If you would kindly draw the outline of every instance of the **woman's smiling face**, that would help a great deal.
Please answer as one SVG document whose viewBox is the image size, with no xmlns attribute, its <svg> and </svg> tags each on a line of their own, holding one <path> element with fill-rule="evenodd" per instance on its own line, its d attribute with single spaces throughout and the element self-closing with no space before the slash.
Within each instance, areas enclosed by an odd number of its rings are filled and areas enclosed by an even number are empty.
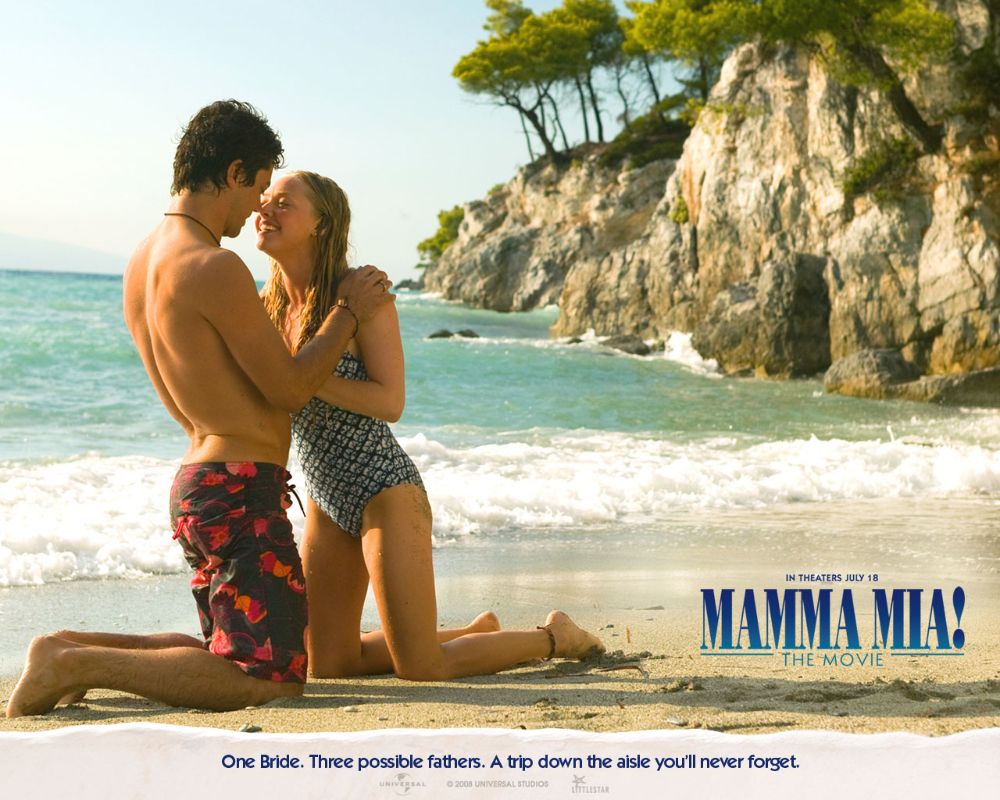
<svg viewBox="0 0 1000 800">
<path fill-rule="evenodd" d="M 261 196 L 261 210 L 254 223 L 257 236 L 256 245 L 259 250 L 272 256 L 294 252 L 304 247 L 312 248 L 316 240 L 316 228 L 320 218 L 313 206 L 309 191 L 304 182 L 295 175 L 286 175 L 275 180 Z"/>
</svg>

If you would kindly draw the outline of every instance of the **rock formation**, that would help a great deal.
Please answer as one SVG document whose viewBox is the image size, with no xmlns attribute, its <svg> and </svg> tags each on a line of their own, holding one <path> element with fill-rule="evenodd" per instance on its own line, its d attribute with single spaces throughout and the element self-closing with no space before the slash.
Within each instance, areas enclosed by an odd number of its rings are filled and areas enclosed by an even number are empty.
<svg viewBox="0 0 1000 800">
<path fill-rule="evenodd" d="M 802 50 L 748 44 L 733 52 L 678 162 L 657 162 L 638 170 L 607 174 L 592 158 L 565 171 L 523 169 L 513 181 L 484 202 L 469 204 L 458 240 L 426 277 L 427 288 L 465 302 L 501 310 L 521 310 L 558 301 L 561 313 L 552 333 L 569 337 L 592 328 L 598 335 L 627 334 L 663 339 L 672 330 L 692 331 L 695 347 L 727 372 L 782 377 L 820 373 L 837 360 L 868 350 L 893 349 L 920 374 L 936 376 L 991 369 L 1000 363 L 1000 109 L 988 105 L 978 116 L 968 110 L 968 93 L 954 64 L 930 66 L 906 80 L 906 90 L 925 118 L 944 125 L 944 144 L 930 156 L 906 148 L 908 136 L 883 94 L 843 85 L 833 78 L 821 61 Z M 1000 12 L 987 0 L 948 0 L 939 5 L 955 19 L 959 51 L 965 55 L 990 44 L 1000 49 Z M 851 171 L 878 158 L 899 163 L 894 184 L 884 189 L 846 189 Z M 919 390 L 925 400 L 947 396 Z"/>
<path fill-rule="evenodd" d="M 642 234 L 661 195 L 672 163 L 659 161 L 640 169 L 621 172 L 602 167 L 592 158 L 563 167 L 537 163 L 521 169 L 511 182 L 493 191 L 485 200 L 467 204 L 458 237 L 437 262 L 425 270 L 424 289 L 442 293 L 445 298 L 499 311 L 522 311 L 557 303 L 568 271 L 581 258 L 613 251 Z"/>
</svg>

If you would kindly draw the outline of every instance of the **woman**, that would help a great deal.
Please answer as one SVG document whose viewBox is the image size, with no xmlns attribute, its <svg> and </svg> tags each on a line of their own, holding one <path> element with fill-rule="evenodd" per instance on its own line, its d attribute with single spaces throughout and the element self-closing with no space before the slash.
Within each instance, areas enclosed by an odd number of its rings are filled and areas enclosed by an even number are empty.
<svg viewBox="0 0 1000 800">
<path fill-rule="evenodd" d="M 398 319 L 394 306 L 390 304 L 358 329 L 334 374 L 314 399 L 293 418 L 293 436 L 309 494 L 301 552 L 309 596 L 308 659 L 314 677 L 337 677 L 391 672 L 410 680 L 437 680 L 492 673 L 535 658 L 582 657 L 592 650 L 604 650 L 598 639 L 580 628 L 561 612 L 551 611 L 544 626 L 528 631 L 501 631 L 493 613 L 482 614 L 465 629 L 438 631 L 431 547 L 431 512 L 418 471 L 393 437 L 386 422 L 399 419 L 404 406 L 404 366 Z M 335 299 L 337 283 L 347 269 L 346 253 L 350 214 L 347 198 L 335 182 L 311 172 L 295 172 L 277 179 L 261 198 L 262 210 L 256 221 L 257 247 L 272 258 L 272 268 L 263 296 L 269 315 L 294 353 L 309 340 Z M 359 635 L 361 615 L 370 579 L 383 630 Z"/>
</svg>

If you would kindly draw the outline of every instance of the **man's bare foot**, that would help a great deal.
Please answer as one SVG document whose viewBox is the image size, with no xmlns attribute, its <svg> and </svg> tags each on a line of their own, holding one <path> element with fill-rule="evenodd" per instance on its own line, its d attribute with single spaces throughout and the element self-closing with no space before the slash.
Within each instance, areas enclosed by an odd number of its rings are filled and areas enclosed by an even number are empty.
<svg viewBox="0 0 1000 800">
<path fill-rule="evenodd" d="M 35 638 L 29 647 L 24 670 L 7 704 L 6 715 L 9 719 L 22 716 L 42 714 L 52 709 L 62 697 L 79 692 L 79 687 L 68 683 L 59 673 L 57 662 L 66 650 L 78 646 L 54 636 L 44 635 Z"/>
<path fill-rule="evenodd" d="M 553 610 L 547 617 L 544 627 L 551 632 L 555 640 L 555 649 L 554 656 L 566 658 L 582 659 L 605 652 L 606 648 L 597 637 L 579 627 L 564 612 Z"/>
<path fill-rule="evenodd" d="M 484 611 L 477 616 L 466 628 L 467 633 L 482 633 L 495 632 L 501 630 L 501 625 L 499 620 L 495 613 L 491 611 Z"/>
</svg>

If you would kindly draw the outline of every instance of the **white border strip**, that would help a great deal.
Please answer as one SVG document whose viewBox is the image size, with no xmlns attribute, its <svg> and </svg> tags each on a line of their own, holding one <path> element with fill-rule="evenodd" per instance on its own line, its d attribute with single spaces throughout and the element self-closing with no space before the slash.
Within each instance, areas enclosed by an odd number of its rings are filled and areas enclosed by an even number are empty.
<svg viewBox="0 0 1000 800">
<path fill-rule="evenodd" d="M 704 731 L 651 731 L 605 734 L 556 729 L 517 731 L 498 729 L 400 729 L 347 733 L 281 734 L 227 732 L 213 729 L 137 723 L 64 728 L 45 733 L 0 733 L 0 782 L 7 797 L 134 798 L 283 798 L 391 798 L 395 797 L 476 798 L 692 797 L 789 798 L 921 798 L 986 796 L 1000 784 L 1000 728 L 982 729 L 936 738 L 900 733 L 866 735 L 805 731 L 747 736 Z M 475 769 L 468 763 L 454 760 L 479 758 L 483 765 Z M 544 766 L 543 758 L 562 760 L 559 766 Z M 264 768 L 262 755 L 277 760 Z M 494 756 L 504 764 L 490 768 Z M 656 770 L 656 758 L 667 760 Z"/>
</svg>

